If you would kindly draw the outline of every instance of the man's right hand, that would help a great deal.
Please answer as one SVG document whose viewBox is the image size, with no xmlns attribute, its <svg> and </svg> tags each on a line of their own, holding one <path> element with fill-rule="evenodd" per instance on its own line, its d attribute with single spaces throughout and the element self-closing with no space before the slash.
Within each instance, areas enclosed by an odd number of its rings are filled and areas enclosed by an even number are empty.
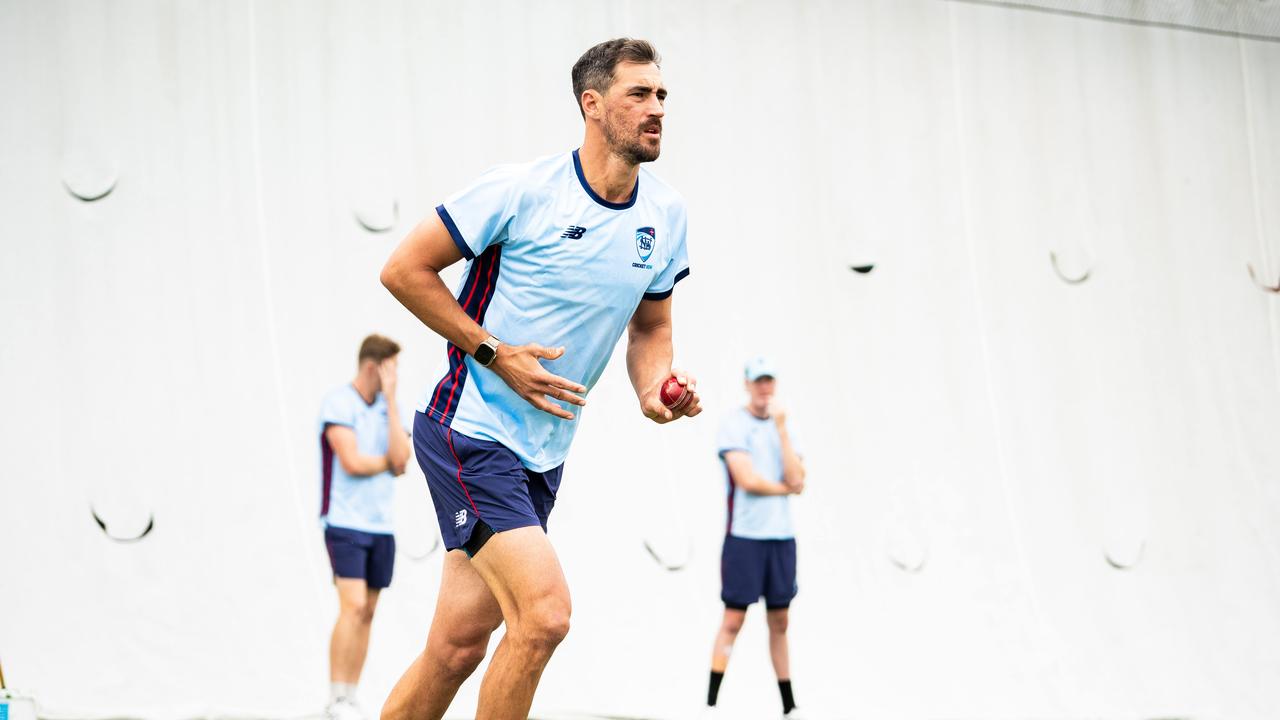
<svg viewBox="0 0 1280 720">
<path fill-rule="evenodd" d="M 396 396 L 398 363 L 396 358 L 392 357 L 382 361 L 377 366 L 377 370 L 381 384 L 381 391 L 388 402 L 394 404 Z"/>
<path fill-rule="evenodd" d="M 771 399 L 767 408 L 768 415 L 775 423 L 780 428 L 785 427 L 786 419 L 786 412 L 784 407 L 775 399 Z"/>
<path fill-rule="evenodd" d="M 541 364 L 538 359 L 554 360 L 563 356 L 565 348 L 545 348 L 535 343 L 517 346 L 504 343 L 498 347 L 496 356 L 489 368 L 503 380 L 511 389 L 536 408 L 566 420 L 572 420 L 574 415 L 559 405 L 550 401 L 548 397 L 580 406 L 585 406 L 585 399 L 579 395 L 587 391 L 584 386 L 548 372 Z"/>
</svg>

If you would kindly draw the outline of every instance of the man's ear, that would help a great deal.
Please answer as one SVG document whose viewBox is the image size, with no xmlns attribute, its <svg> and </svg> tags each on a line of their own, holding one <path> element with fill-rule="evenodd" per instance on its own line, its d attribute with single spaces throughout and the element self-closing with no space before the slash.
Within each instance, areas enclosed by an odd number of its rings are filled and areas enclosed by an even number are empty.
<svg viewBox="0 0 1280 720">
<path fill-rule="evenodd" d="M 581 102 L 584 115 L 588 117 L 598 117 L 602 109 L 602 97 L 599 92 L 593 89 L 586 89 L 581 96 Z"/>
</svg>

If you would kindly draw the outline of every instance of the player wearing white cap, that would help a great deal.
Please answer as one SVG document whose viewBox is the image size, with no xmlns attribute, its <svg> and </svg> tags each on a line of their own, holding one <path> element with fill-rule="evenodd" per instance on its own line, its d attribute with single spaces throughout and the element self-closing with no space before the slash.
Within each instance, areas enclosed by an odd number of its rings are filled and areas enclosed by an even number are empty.
<svg viewBox="0 0 1280 720">
<path fill-rule="evenodd" d="M 724 616 L 714 644 L 707 704 L 714 707 L 732 649 L 749 606 L 764 596 L 771 654 L 783 705 L 783 717 L 789 720 L 800 718 L 792 693 L 787 636 L 790 604 L 796 595 L 796 545 L 788 496 L 804 491 L 806 473 L 788 427 L 786 414 L 774 400 L 777 372 L 768 358 L 755 357 L 746 364 L 744 384 L 749 397 L 747 404 L 732 411 L 721 421 L 716 450 L 723 463 L 726 484 L 727 522 L 721 563 Z"/>
</svg>

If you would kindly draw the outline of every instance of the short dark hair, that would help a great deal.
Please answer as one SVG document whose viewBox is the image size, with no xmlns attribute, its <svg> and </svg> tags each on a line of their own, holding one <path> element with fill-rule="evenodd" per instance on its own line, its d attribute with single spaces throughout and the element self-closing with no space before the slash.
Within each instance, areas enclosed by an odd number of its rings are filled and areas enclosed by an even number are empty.
<svg viewBox="0 0 1280 720">
<path fill-rule="evenodd" d="M 401 348 L 396 342 L 382 335 L 372 334 L 364 339 L 361 344 L 358 356 L 358 364 L 362 364 L 367 358 L 380 363 L 399 354 Z"/>
<path fill-rule="evenodd" d="M 651 63 L 660 65 L 661 59 L 653 45 L 646 40 L 623 37 L 610 40 L 600 43 L 587 50 L 576 62 L 571 71 L 573 90 L 581 112 L 585 116 L 581 103 L 582 94 L 588 89 L 593 89 L 603 94 L 612 85 L 617 64 L 625 62 L 643 64 Z"/>
</svg>

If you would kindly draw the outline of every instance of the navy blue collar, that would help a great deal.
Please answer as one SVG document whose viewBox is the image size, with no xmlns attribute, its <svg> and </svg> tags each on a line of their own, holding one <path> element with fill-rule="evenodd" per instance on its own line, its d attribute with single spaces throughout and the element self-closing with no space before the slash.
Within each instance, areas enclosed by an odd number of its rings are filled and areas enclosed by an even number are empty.
<svg viewBox="0 0 1280 720">
<path fill-rule="evenodd" d="M 613 203 L 605 200 L 595 193 L 585 178 L 583 171 L 578 148 L 572 152 L 575 172 L 581 185 L 590 198 L 600 205 L 613 210 L 623 210 L 632 207 L 638 198 L 639 184 L 638 176 L 630 198 L 624 203 Z"/>
</svg>

